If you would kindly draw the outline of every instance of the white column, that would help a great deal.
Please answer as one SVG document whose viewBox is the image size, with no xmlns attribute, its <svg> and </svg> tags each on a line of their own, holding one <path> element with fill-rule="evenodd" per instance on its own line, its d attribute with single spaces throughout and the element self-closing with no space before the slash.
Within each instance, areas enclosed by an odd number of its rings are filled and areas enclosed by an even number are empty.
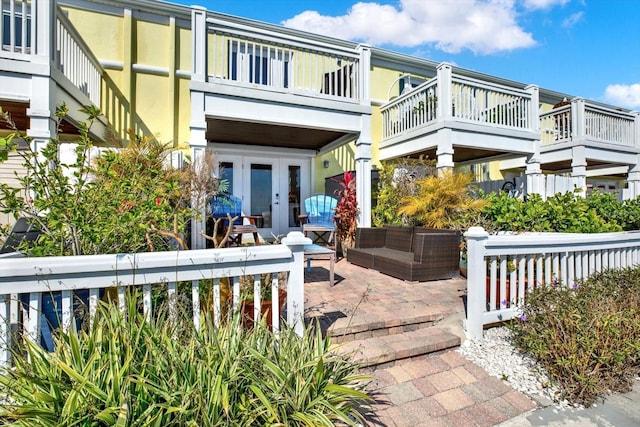
<svg viewBox="0 0 640 427">
<path fill-rule="evenodd" d="M 437 68 L 437 96 L 438 100 L 437 107 L 437 121 L 446 121 L 451 120 L 452 116 L 452 69 L 450 64 L 446 63 L 440 63 Z"/>
<path fill-rule="evenodd" d="M 205 96 L 201 89 L 194 89 L 194 84 L 202 83 L 207 81 L 207 44 L 206 9 L 195 5 L 191 8 L 192 20 L 192 52 L 191 99 L 190 143 L 191 153 L 191 161 L 195 164 L 200 164 L 206 153 L 207 142 L 206 137 Z M 199 207 L 199 211 L 191 220 L 191 249 L 203 249 L 207 246 L 205 240 L 201 233 L 206 231 L 206 207 Z"/>
<path fill-rule="evenodd" d="M 467 240 L 467 317 L 465 323 L 465 329 L 468 338 L 475 339 L 483 338 L 483 315 L 486 311 L 486 271 L 484 258 L 485 246 L 488 240 L 489 234 L 481 227 L 471 227 L 464 235 Z"/>
<path fill-rule="evenodd" d="M 371 116 L 369 113 L 361 114 L 360 127 L 360 134 L 355 142 L 356 150 L 355 154 L 356 176 L 356 195 L 360 213 L 357 224 L 361 227 L 369 227 L 371 224 L 371 161 L 372 157 L 371 148 L 372 143 L 371 130 Z M 359 69 L 359 88 L 360 104 L 370 107 L 371 103 L 370 96 L 370 59 L 371 55 L 370 46 L 365 44 L 359 44 L 356 49 L 360 54 Z"/>
<path fill-rule="evenodd" d="M 530 85 L 524 88 L 531 95 L 530 106 L 528 113 L 529 129 L 533 132 L 539 133 L 540 131 L 539 101 L 539 87 L 535 85 Z"/>
<path fill-rule="evenodd" d="M 30 106 L 27 110 L 27 114 L 30 118 L 26 136 L 32 138 L 31 147 L 32 151 L 39 152 L 48 144 L 50 140 L 57 137 L 57 127 L 55 115 L 55 108 L 53 96 L 54 90 L 52 86 L 55 84 L 48 76 L 38 76 L 34 75 L 32 78 L 32 94 Z"/>
<path fill-rule="evenodd" d="M 584 145 L 580 145 L 572 147 L 572 161 L 571 165 L 572 169 L 572 177 L 578 180 L 578 182 L 575 187 L 582 190 L 577 194 L 583 197 L 586 197 L 586 171 L 587 167 L 586 152 Z"/>
<path fill-rule="evenodd" d="M 571 134 L 573 141 L 583 141 L 585 137 L 585 102 L 584 98 L 577 97 L 571 100 L 571 128 L 572 132 Z"/>
<path fill-rule="evenodd" d="M 545 186 L 544 177 L 542 173 L 541 167 L 540 158 L 532 154 L 527 160 L 526 171 L 525 170 L 526 180 L 526 194 L 539 194 L 544 200 L 546 194 L 545 190 Z"/>
<path fill-rule="evenodd" d="M 627 196 L 630 199 L 634 199 L 640 196 L 640 154 L 636 158 L 636 163 L 629 166 L 629 170 L 627 178 L 627 185 L 628 189 Z"/>
<path fill-rule="evenodd" d="M 360 44 L 356 47 L 356 51 L 360 54 L 359 64 L 358 81 L 359 94 L 360 103 L 367 106 L 371 105 L 370 95 L 371 77 L 370 78 L 371 70 L 371 46 L 367 44 Z"/>
<path fill-rule="evenodd" d="M 441 175 L 444 171 L 453 169 L 454 165 L 453 154 L 454 156 L 454 150 L 452 142 L 452 133 L 451 129 L 441 129 L 438 133 L 441 138 L 438 144 L 436 152 L 436 166 L 438 174 Z"/>
<path fill-rule="evenodd" d="M 639 149 L 640 145 L 640 112 L 634 111 L 633 114 L 635 115 L 634 122 L 633 139 L 633 146 Z"/>
<path fill-rule="evenodd" d="M 32 63 L 50 64 L 53 57 L 56 29 L 56 0 L 37 0 L 32 6 L 32 16 L 35 17 L 35 21 L 31 23 L 33 36 L 35 28 L 35 38 L 32 38 Z"/>
<path fill-rule="evenodd" d="M 363 114 L 362 119 L 363 124 L 362 131 L 356 142 L 355 164 L 356 164 L 356 194 L 358 206 L 360 213 L 358 220 L 358 226 L 363 227 L 370 227 L 371 223 L 371 159 L 372 157 L 371 150 L 370 123 L 371 117 Z"/>
<path fill-rule="evenodd" d="M 302 336 L 304 332 L 304 245 L 311 244 L 312 240 L 306 237 L 302 232 L 297 231 L 288 233 L 287 237 L 282 239 L 282 243 L 287 246 L 292 252 L 293 258 L 290 271 L 287 288 L 287 321 L 290 327 L 293 327 L 295 331 L 298 335 Z"/>
<path fill-rule="evenodd" d="M 203 82 L 207 80 L 207 42 L 206 9 L 199 6 L 192 6 L 191 10 L 192 16 L 192 27 L 191 31 L 192 35 L 192 72 L 191 81 L 196 81 Z"/>
<path fill-rule="evenodd" d="M 192 164 L 203 164 L 201 161 L 206 154 L 207 143 L 206 136 L 206 121 L 204 108 L 205 96 L 203 92 L 195 91 L 191 90 L 191 116 L 190 129 L 191 135 L 190 140 L 191 158 Z M 203 249 L 207 246 L 201 232 L 206 231 L 206 206 L 200 207 L 200 211 L 192 218 L 191 225 L 191 249 Z"/>
</svg>

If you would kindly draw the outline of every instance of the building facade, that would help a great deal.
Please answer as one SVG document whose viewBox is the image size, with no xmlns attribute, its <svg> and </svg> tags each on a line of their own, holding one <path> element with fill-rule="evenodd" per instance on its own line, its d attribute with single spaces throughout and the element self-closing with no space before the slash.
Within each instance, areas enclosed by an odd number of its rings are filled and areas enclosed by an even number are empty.
<svg viewBox="0 0 640 427">
<path fill-rule="evenodd" d="M 194 7 L 181 6 L 154 0 L 33 0 L 29 1 L 1 0 L 0 104 L 33 139 L 36 146 L 55 136 L 62 141 L 72 141 L 82 118 L 79 108 L 90 103 L 100 107 L 105 115 L 92 133 L 98 145 L 109 145 L 114 138 L 125 138 L 127 129 L 155 136 L 196 159 L 208 150 L 214 152 L 222 175 L 230 182 L 230 191 L 242 199 L 244 214 L 262 217 L 259 225 L 263 236 L 284 234 L 297 227 L 303 199 L 325 190 L 325 179 L 350 169 L 356 172 L 361 226 L 370 225 L 372 167 L 389 158 L 426 155 L 436 160 L 438 168 L 470 167 L 483 179 L 523 178 L 528 192 L 543 193 L 545 173 L 570 174 L 583 189 L 590 185 L 627 189 L 626 197 L 640 195 L 640 122 L 638 113 L 572 96 L 366 45 L 325 37 Z M 55 107 L 64 101 L 72 114 L 58 131 L 54 123 Z M 19 165 L 10 162 L 0 165 L 0 179 L 8 181 Z M 196 238 L 195 248 L 205 244 Z"/>
</svg>

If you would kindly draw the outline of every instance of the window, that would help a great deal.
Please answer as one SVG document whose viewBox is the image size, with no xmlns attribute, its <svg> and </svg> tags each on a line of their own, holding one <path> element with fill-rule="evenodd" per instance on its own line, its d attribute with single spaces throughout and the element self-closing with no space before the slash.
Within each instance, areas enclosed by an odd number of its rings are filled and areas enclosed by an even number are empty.
<svg viewBox="0 0 640 427">
<path fill-rule="evenodd" d="M 230 60 L 229 73 L 231 80 L 264 85 L 281 88 L 289 88 L 289 76 L 290 54 L 278 49 L 270 47 L 257 45 L 251 45 L 234 41 L 230 41 Z"/>
<path fill-rule="evenodd" d="M 23 31 L 26 37 L 26 43 L 25 47 L 31 47 L 31 16 L 27 15 L 25 28 L 23 28 L 23 13 L 15 13 L 13 16 L 13 25 L 11 25 L 12 21 L 10 11 L 2 11 L 2 45 L 3 49 L 7 47 L 11 48 L 11 36 L 13 31 L 14 39 L 14 48 L 23 48 Z"/>
</svg>

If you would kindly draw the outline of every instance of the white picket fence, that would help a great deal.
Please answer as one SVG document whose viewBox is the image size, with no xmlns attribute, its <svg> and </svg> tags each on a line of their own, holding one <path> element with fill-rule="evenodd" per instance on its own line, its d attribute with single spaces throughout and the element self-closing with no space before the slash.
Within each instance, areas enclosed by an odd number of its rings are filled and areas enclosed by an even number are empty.
<svg viewBox="0 0 640 427">
<path fill-rule="evenodd" d="M 233 297 L 232 307 L 239 310 L 240 288 L 240 277 L 252 275 L 254 287 L 254 320 L 259 320 L 261 313 L 261 275 L 272 273 L 272 316 L 274 333 L 278 333 L 280 316 L 278 296 L 279 276 L 285 276 L 287 296 L 286 307 L 287 322 L 300 336 L 304 330 L 304 245 L 312 243 L 300 232 L 290 232 L 280 245 L 163 252 L 59 257 L 3 258 L 0 263 L 0 366 L 6 366 L 10 361 L 13 332 L 25 332 L 35 339 L 40 336 L 43 321 L 42 296 L 61 293 L 59 313 L 62 327 L 69 326 L 73 320 L 74 292 L 87 289 L 89 293 L 88 307 L 90 315 L 95 313 L 101 290 L 116 287 L 120 307 L 124 309 L 126 289 L 132 286 L 141 286 L 144 312 L 147 318 L 151 318 L 154 308 L 152 304 L 152 289 L 159 286 L 166 289 L 170 314 L 174 308 L 179 283 L 190 282 L 193 323 L 199 328 L 201 321 L 201 308 L 200 281 L 213 278 L 214 323 L 219 324 L 221 315 L 220 280 L 228 277 Z"/>
<path fill-rule="evenodd" d="M 520 315 L 520 308 L 527 293 L 537 286 L 573 286 L 576 281 L 601 270 L 636 266 L 640 261 L 640 231 L 590 234 L 564 233 L 537 233 L 513 235 L 490 235 L 481 227 L 471 227 L 465 235 L 467 242 L 467 314 L 465 329 L 469 338 L 482 338 L 484 325 L 507 321 Z"/>
<path fill-rule="evenodd" d="M 544 194 L 540 194 L 543 200 L 553 196 L 558 193 L 574 192 L 578 189 L 583 190 L 581 178 L 568 177 L 551 174 L 546 174 L 542 176 L 542 187 L 544 190 Z M 522 176 L 518 176 L 511 180 L 502 180 L 484 181 L 473 184 L 485 193 L 504 191 L 506 188 L 517 197 L 522 197 L 530 192 L 527 192 L 526 177 Z M 585 193 L 577 193 L 584 195 Z"/>
</svg>

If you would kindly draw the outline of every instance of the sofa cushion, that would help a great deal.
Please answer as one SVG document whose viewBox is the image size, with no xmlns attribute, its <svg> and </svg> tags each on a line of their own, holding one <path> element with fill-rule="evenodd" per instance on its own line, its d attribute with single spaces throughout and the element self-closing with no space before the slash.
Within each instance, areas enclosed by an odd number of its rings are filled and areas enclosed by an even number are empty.
<svg viewBox="0 0 640 427">
<path fill-rule="evenodd" d="M 349 248 L 347 251 L 347 262 L 366 268 L 373 269 L 374 267 L 374 255 L 376 250 L 381 248 Z"/>
<path fill-rule="evenodd" d="M 390 226 L 386 228 L 385 243 L 385 247 L 389 249 L 397 250 L 407 252 L 411 252 L 412 246 L 413 227 L 394 227 Z"/>
</svg>

